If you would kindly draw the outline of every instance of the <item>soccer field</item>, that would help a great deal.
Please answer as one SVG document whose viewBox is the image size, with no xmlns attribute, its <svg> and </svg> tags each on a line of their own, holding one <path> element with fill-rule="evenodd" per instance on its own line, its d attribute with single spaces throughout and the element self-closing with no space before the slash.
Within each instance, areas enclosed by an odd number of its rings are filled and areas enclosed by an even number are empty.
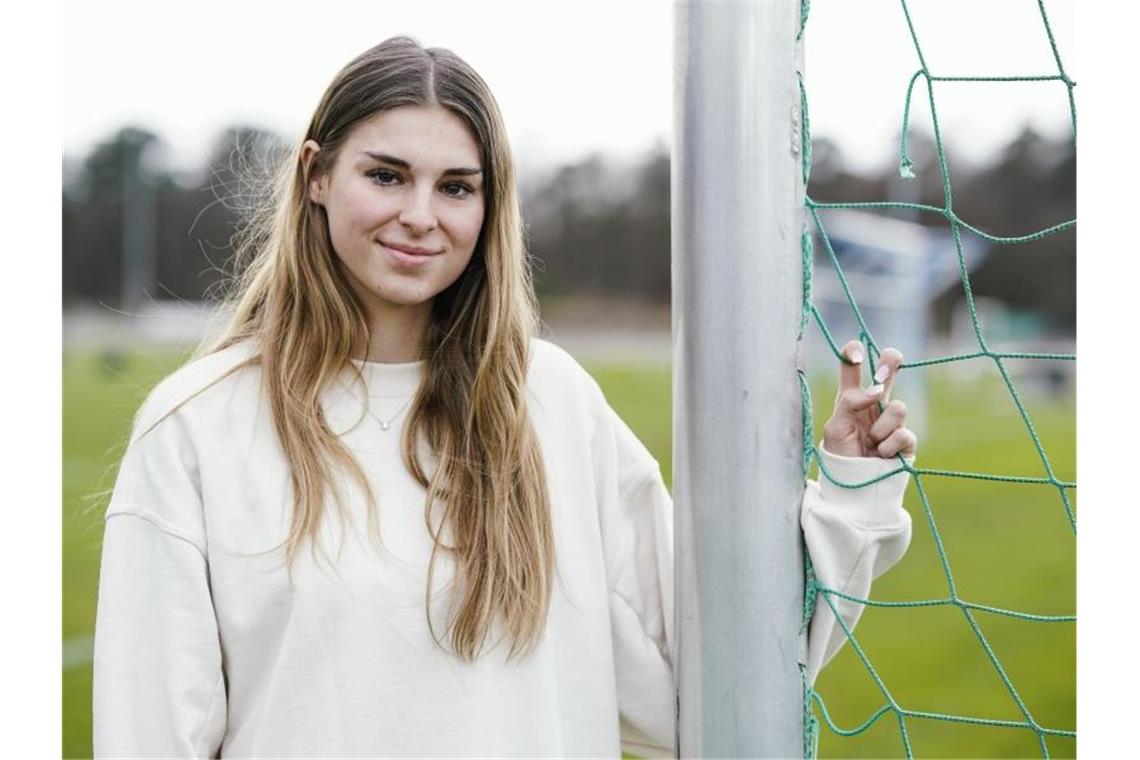
<svg viewBox="0 0 1140 760">
<path fill-rule="evenodd" d="M 111 487 L 133 414 L 150 386 L 182 361 L 181 353 L 152 351 L 121 355 L 67 352 L 64 357 L 63 502 L 63 757 L 90 757 L 90 635 L 93 629 L 103 510 L 107 499 L 96 494 Z M 968 601 L 1042 615 L 1072 615 L 1075 609 L 1075 541 L 1055 487 L 926 476 L 923 480 L 961 598 Z M 855 632 L 886 687 L 904 709 L 1019 722 L 1024 719 L 960 610 L 947 607 L 868 609 Z M 918 467 L 1040 477 L 1044 470 L 1003 385 L 992 378 L 968 381 L 932 371 L 930 376 L 928 431 L 920 443 Z M 1071 729 L 1075 726 L 1075 624 L 1025 621 L 977 612 L 978 623 L 1034 719 L 1046 728 Z M 659 459 L 667 482 L 672 482 L 670 372 L 667 366 L 587 365 L 614 407 Z M 907 729 L 917 757 L 1032 757 L 1041 755 L 1035 734 L 1025 729 L 970 725 L 927 719 L 908 719 Z M 901 563 L 875 584 L 873 598 L 892 601 L 946 598 L 947 585 L 922 505 L 912 483 L 906 499 L 915 527 L 911 549 Z M 886 702 L 851 647 L 845 647 L 816 683 L 834 720 L 844 729 L 860 725 Z M 1071 397 L 1026 396 L 1033 422 L 1060 480 L 1075 480 L 1075 405 Z M 821 757 L 903 756 L 898 722 L 888 713 L 866 732 L 848 740 L 822 727 Z M 813 385 L 816 436 L 827 416 L 834 387 L 823 380 Z M 1073 739 L 1049 738 L 1049 751 L 1055 758 L 1075 755 Z"/>
</svg>

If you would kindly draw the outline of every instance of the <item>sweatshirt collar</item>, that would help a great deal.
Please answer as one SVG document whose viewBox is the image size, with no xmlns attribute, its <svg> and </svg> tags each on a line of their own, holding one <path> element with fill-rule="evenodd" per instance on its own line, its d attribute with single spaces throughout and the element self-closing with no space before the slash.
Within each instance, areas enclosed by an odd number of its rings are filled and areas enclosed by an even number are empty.
<svg viewBox="0 0 1140 760">
<path fill-rule="evenodd" d="M 402 398 L 414 394 L 418 388 L 423 374 L 426 360 L 403 363 L 383 363 L 351 359 L 352 363 L 360 370 L 370 397 L 377 398 Z"/>
</svg>

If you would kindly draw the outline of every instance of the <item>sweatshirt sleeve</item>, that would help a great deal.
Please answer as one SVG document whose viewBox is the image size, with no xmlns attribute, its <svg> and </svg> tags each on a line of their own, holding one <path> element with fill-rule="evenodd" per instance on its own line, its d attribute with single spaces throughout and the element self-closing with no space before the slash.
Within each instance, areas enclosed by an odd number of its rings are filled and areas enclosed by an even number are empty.
<svg viewBox="0 0 1140 760">
<path fill-rule="evenodd" d="M 226 689 L 219 638 L 210 589 L 203 514 L 197 475 L 197 459 L 176 413 L 139 437 L 139 431 L 151 418 L 145 404 L 120 468 L 106 517 L 98 592 L 93 669 L 93 744 L 95 757 L 218 757 L 226 721 Z"/>
<path fill-rule="evenodd" d="M 868 598 L 872 581 L 900 560 L 908 547 L 911 535 L 911 517 L 902 505 L 909 476 L 896 459 L 839 456 L 826 451 L 821 442 L 819 449 L 822 464 L 836 481 L 843 483 L 860 483 L 899 469 L 897 473 L 864 487 L 849 489 L 832 482 L 822 472 L 818 482 L 808 480 L 804 493 L 801 520 L 806 545 L 819 585 L 857 598 Z M 819 595 L 809 627 L 807 662 L 808 683 L 813 684 L 820 670 L 837 652 L 846 640 L 846 635 L 827 602 Z M 848 628 L 853 630 L 865 606 L 833 595 L 832 600 Z M 913 465 L 914 457 L 908 457 L 906 462 Z"/>
<path fill-rule="evenodd" d="M 676 702 L 673 662 L 673 504 L 656 460 L 620 417 L 607 404 L 606 415 L 615 457 L 616 490 L 609 530 L 612 545 L 619 547 L 608 571 L 610 582 L 610 603 L 622 745 L 622 751 L 643 757 L 674 757 Z"/>
</svg>

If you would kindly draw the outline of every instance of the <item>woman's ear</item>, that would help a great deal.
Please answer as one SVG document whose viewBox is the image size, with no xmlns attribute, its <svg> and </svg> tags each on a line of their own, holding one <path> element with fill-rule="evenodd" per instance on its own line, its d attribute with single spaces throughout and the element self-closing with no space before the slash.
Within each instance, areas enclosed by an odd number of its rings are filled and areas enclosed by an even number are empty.
<svg viewBox="0 0 1140 760">
<path fill-rule="evenodd" d="M 318 143 L 308 138 L 302 146 L 300 156 L 300 163 L 305 169 L 304 173 L 308 178 L 308 193 L 310 200 L 318 205 L 324 206 L 325 201 L 326 183 L 324 173 L 311 171 L 317 156 L 321 149 Z"/>
</svg>

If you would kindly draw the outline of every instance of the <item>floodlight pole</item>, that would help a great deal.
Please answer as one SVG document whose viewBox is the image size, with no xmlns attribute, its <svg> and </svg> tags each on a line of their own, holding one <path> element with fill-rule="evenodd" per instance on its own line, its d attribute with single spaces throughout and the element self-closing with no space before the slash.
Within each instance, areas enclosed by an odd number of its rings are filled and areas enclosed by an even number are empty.
<svg viewBox="0 0 1140 760">
<path fill-rule="evenodd" d="M 672 275 L 674 363 L 674 494 L 676 506 L 678 746 L 681 757 L 791 757 L 803 754 L 803 693 L 800 673 L 803 584 L 799 511 L 803 490 L 801 394 L 797 376 L 802 295 L 801 241 L 803 200 L 797 71 L 803 56 L 798 36 L 800 0 L 761 2 L 685 2 L 675 5 L 674 151 L 672 169 Z"/>
<path fill-rule="evenodd" d="M 120 291 L 120 307 L 125 312 L 135 316 L 148 298 L 153 298 L 152 290 L 156 280 L 156 236 L 157 190 L 145 167 L 146 152 L 153 147 L 148 138 L 132 134 L 122 141 L 122 184 Z"/>
</svg>

